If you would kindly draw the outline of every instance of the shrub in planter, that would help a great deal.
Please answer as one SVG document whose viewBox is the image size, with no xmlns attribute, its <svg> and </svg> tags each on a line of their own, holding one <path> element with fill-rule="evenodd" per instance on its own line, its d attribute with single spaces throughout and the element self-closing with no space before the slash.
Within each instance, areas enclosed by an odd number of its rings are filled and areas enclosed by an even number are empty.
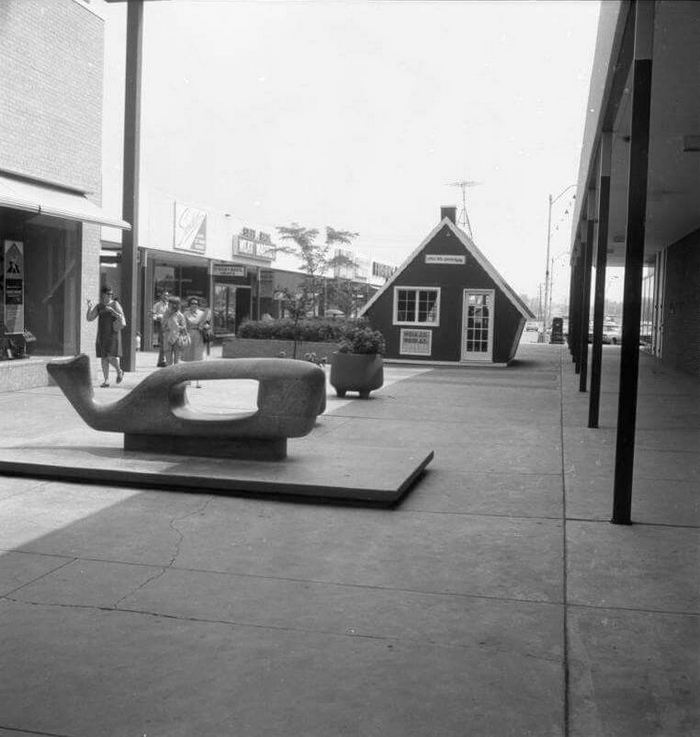
<svg viewBox="0 0 700 737">
<path fill-rule="evenodd" d="M 357 326 L 346 330 L 339 345 L 339 350 L 332 355 L 330 381 L 339 397 L 344 397 L 347 391 L 358 391 L 360 398 L 368 398 L 371 391 L 380 388 L 383 384 L 383 362 L 382 355 L 385 349 L 385 341 L 381 332 L 373 330 L 366 326 Z"/>
</svg>

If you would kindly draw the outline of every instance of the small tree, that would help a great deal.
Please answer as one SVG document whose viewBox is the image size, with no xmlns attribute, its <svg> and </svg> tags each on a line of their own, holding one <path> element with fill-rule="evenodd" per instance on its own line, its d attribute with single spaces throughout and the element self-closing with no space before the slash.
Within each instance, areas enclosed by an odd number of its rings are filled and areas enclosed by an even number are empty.
<svg viewBox="0 0 700 737">
<path fill-rule="evenodd" d="M 349 231 L 338 230 L 326 225 L 326 233 L 325 242 L 321 243 L 316 242 L 319 234 L 318 229 L 310 229 L 293 222 L 290 226 L 278 226 L 277 230 L 282 240 L 291 241 L 294 245 L 277 247 L 277 250 L 298 256 L 301 261 L 301 266 L 306 276 L 304 291 L 311 299 L 310 307 L 311 311 L 316 312 L 318 305 L 318 298 L 323 289 L 323 282 L 328 271 L 341 266 L 353 265 L 353 260 L 341 254 L 332 254 L 333 247 L 342 244 L 349 245 L 360 234 Z"/>
</svg>

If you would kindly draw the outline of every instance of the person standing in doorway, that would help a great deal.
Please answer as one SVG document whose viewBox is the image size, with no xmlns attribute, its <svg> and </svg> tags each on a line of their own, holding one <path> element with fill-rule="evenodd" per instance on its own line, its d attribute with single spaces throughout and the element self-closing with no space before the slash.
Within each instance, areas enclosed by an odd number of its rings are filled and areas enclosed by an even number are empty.
<svg viewBox="0 0 700 737">
<path fill-rule="evenodd" d="M 158 294 L 158 300 L 154 303 L 151 312 L 153 320 L 154 331 L 157 337 L 159 352 L 157 363 L 158 368 L 166 365 L 165 354 L 165 347 L 163 337 L 163 319 L 168 307 L 169 292 L 164 290 Z"/>
<path fill-rule="evenodd" d="M 126 326 L 126 322 L 123 310 L 118 301 L 114 298 L 112 290 L 108 287 L 103 287 L 99 304 L 93 305 L 92 300 L 87 300 L 87 310 L 86 317 L 88 321 L 98 320 L 96 343 L 96 356 L 100 358 L 104 381 L 100 386 L 104 388 L 109 387 L 109 365 L 113 366 L 117 374 L 116 380 L 117 384 L 122 382 L 124 373 L 120 366 L 121 348 L 121 331 Z"/>
</svg>

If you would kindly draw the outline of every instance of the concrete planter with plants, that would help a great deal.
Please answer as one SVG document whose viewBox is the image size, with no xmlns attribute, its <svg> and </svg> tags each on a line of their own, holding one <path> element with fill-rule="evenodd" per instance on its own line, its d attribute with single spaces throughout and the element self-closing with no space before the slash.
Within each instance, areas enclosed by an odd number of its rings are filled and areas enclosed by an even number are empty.
<svg viewBox="0 0 700 737">
<path fill-rule="evenodd" d="M 383 385 L 383 364 L 384 338 L 380 332 L 374 331 L 367 327 L 357 327 L 347 332 L 339 347 L 338 351 L 332 354 L 330 382 L 339 397 L 344 397 L 347 391 L 359 392 L 359 397 L 365 399 L 369 398 L 370 392 L 379 388 Z"/>
</svg>

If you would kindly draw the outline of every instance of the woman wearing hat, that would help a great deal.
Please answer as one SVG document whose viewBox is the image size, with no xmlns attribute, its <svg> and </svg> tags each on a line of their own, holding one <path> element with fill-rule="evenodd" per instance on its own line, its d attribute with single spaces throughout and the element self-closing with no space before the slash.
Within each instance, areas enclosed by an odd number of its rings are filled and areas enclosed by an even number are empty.
<svg viewBox="0 0 700 737">
<path fill-rule="evenodd" d="M 168 307 L 162 319 L 163 329 L 163 340 L 166 365 L 177 364 L 180 360 L 183 349 L 187 347 L 191 339 L 188 334 L 186 321 L 180 309 L 181 302 L 179 297 L 171 296 L 168 299 Z"/>
<path fill-rule="evenodd" d="M 202 331 L 209 319 L 208 312 L 200 307 L 198 297 L 190 297 L 187 302 L 188 305 L 183 314 L 185 319 L 190 337 L 190 345 L 183 347 L 182 358 L 183 361 L 199 361 L 204 359 L 204 353 L 205 345 L 202 334 Z M 196 381 L 196 388 L 200 387 L 199 381 Z"/>
</svg>

